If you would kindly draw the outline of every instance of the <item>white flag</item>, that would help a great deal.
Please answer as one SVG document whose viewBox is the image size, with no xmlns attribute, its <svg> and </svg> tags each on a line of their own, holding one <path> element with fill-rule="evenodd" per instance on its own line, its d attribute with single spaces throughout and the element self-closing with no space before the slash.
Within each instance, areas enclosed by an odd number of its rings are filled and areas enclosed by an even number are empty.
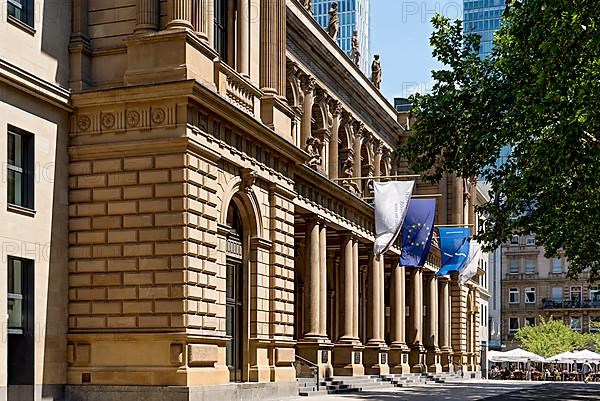
<svg viewBox="0 0 600 401">
<path fill-rule="evenodd" d="M 390 182 L 374 182 L 375 208 L 375 223 L 376 237 L 374 245 L 374 253 L 377 258 L 390 248 L 399 234 L 407 212 L 409 202 L 414 186 L 414 181 L 394 181 Z"/>
<path fill-rule="evenodd" d="M 470 241 L 469 259 L 465 265 L 465 266 L 459 273 L 458 279 L 460 284 L 463 285 L 474 276 L 476 276 L 479 265 L 480 260 L 482 256 L 482 251 L 481 244 L 475 241 Z"/>
</svg>

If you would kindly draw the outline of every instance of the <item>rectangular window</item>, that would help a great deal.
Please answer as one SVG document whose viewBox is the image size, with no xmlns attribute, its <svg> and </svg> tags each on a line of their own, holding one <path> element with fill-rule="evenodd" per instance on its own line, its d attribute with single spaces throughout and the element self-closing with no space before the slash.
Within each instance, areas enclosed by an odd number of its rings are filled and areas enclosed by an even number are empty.
<svg viewBox="0 0 600 401">
<path fill-rule="evenodd" d="M 513 257 L 509 259 L 509 271 L 511 274 L 515 274 L 519 273 L 520 268 L 519 263 L 519 258 L 515 257 Z"/>
<path fill-rule="evenodd" d="M 214 5 L 214 47 L 223 61 L 228 62 L 228 37 L 227 33 L 228 27 L 227 23 L 228 21 L 228 10 L 227 6 L 228 0 L 215 0 Z"/>
<path fill-rule="evenodd" d="M 535 236 L 533 235 L 528 235 L 526 238 L 526 245 L 535 245 L 536 241 L 535 240 Z"/>
<path fill-rule="evenodd" d="M 563 273 L 562 258 L 558 257 L 560 258 L 553 258 L 552 261 L 552 273 Z"/>
<path fill-rule="evenodd" d="M 581 318 L 578 316 L 571 316 L 570 321 L 570 325 L 571 329 L 577 331 L 581 332 L 582 328 L 581 323 Z"/>
<path fill-rule="evenodd" d="M 526 258 L 525 261 L 525 273 L 528 274 L 534 274 L 536 271 L 536 260 L 533 258 Z"/>
<path fill-rule="evenodd" d="M 524 326 L 535 326 L 536 324 L 536 318 L 534 317 L 525 317 L 524 324 Z"/>
<path fill-rule="evenodd" d="M 33 325 L 33 304 L 32 300 L 33 288 L 33 275 L 32 266 L 33 262 L 28 260 L 10 257 L 8 257 L 8 289 L 7 293 L 8 325 L 8 334 L 21 334 L 30 330 Z"/>
<path fill-rule="evenodd" d="M 594 287 L 589 287 L 590 299 L 590 306 L 595 307 L 600 307 L 600 287 L 596 286 Z"/>
<path fill-rule="evenodd" d="M 8 15 L 13 17 L 18 20 L 28 25 L 33 28 L 34 26 L 34 4 L 33 0 L 7 0 L 7 7 Z"/>
<path fill-rule="evenodd" d="M 576 306 L 582 302 L 582 290 L 580 286 L 576 286 L 578 287 L 571 287 L 570 290 L 570 300 L 573 306 Z"/>
<path fill-rule="evenodd" d="M 510 317 L 512 318 L 509 318 L 509 334 L 513 334 L 517 332 L 519 329 L 519 322 L 518 318 L 514 317 Z"/>
<path fill-rule="evenodd" d="M 516 304 L 520 303 L 520 292 L 518 288 L 510 288 L 509 291 L 509 303 L 512 304 Z"/>
<path fill-rule="evenodd" d="M 563 288 L 561 287 L 552 287 L 552 301 L 555 303 L 561 303 L 563 299 Z"/>
<path fill-rule="evenodd" d="M 32 134 L 28 134 L 9 125 L 7 142 L 8 146 L 7 153 L 8 157 L 7 164 L 7 185 L 8 203 L 14 205 L 29 209 L 34 209 L 34 138 Z"/>
<path fill-rule="evenodd" d="M 530 304 L 535 304 L 536 302 L 536 288 L 534 287 L 528 287 L 530 288 L 525 288 L 525 303 Z"/>
<path fill-rule="evenodd" d="M 589 329 L 590 333 L 595 333 L 600 332 L 600 316 L 590 316 L 590 327 Z"/>
<path fill-rule="evenodd" d="M 519 236 L 517 235 L 513 235 L 511 238 L 511 242 L 509 242 L 513 245 L 518 245 L 519 243 Z"/>
</svg>

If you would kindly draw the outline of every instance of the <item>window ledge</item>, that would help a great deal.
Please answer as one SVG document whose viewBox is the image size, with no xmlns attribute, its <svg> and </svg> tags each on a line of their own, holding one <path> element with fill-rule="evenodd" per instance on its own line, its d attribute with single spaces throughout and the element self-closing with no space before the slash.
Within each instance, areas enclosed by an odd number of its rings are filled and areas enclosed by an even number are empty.
<svg viewBox="0 0 600 401">
<path fill-rule="evenodd" d="M 16 213 L 29 217 L 34 217 L 36 213 L 36 211 L 35 210 L 20 206 L 12 204 L 9 203 L 7 206 L 7 210 L 10 212 Z"/>
<path fill-rule="evenodd" d="M 15 17 L 11 15 L 7 15 L 7 21 L 32 36 L 34 36 L 36 32 L 34 28 L 22 21 Z"/>
</svg>

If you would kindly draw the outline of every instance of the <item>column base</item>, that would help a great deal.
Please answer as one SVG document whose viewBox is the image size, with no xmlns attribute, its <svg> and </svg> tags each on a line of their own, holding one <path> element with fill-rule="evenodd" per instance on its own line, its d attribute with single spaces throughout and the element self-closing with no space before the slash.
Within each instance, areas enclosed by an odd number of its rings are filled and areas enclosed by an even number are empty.
<svg viewBox="0 0 600 401">
<path fill-rule="evenodd" d="M 443 372 L 454 372 L 453 357 L 453 353 L 452 349 L 448 348 L 442 348 L 441 351 L 441 360 L 442 368 Z"/>
<path fill-rule="evenodd" d="M 297 341 L 297 354 L 301 357 L 319 366 L 319 373 L 321 378 L 330 378 L 333 374 L 333 368 L 331 358 L 333 345 L 327 337 L 309 337 Z"/>
<path fill-rule="evenodd" d="M 404 343 L 400 343 L 396 344 L 392 343 L 390 347 L 389 356 L 389 365 L 391 374 L 406 374 L 410 373 L 411 369 L 409 363 L 409 357 L 410 349 Z"/>
<path fill-rule="evenodd" d="M 336 376 L 363 376 L 365 373 L 365 369 L 363 363 L 363 352 L 364 348 L 358 339 L 354 340 L 343 340 L 336 343 L 333 349 L 333 374 Z"/>
<path fill-rule="evenodd" d="M 426 360 L 428 373 L 438 373 L 442 372 L 441 357 L 441 352 L 439 348 L 435 347 L 436 348 L 431 348 L 427 349 Z"/>
<path fill-rule="evenodd" d="M 426 373 L 427 370 L 426 365 L 426 351 L 423 345 L 419 344 L 413 344 L 410 349 L 409 358 L 409 363 L 411 367 L 411 373 Z"/>
<path fill-rule="evenodd" d="M 365 346 L 364 357 L 364 361 L 365 373 L 368 375 L 389 375 L 388 353 L 389 349 L 384 342 L 374 342 Z"/>
<path fill-rule="evenodd" d="M 469 371 L 467 353 L 455 352 L 453 355 L 453 359 L 454 371 L 457 372 L 461 372 L 464 374 Z"/>
</svg>

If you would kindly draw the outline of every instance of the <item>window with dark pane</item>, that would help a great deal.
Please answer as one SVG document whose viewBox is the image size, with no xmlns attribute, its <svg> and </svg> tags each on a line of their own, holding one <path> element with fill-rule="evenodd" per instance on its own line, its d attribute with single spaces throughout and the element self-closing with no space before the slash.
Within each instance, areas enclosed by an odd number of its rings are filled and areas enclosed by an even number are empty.
<svg viewBox="0 0 600 401">
<path fill-rule="evenodd" d="M 228 62 L 228 23 L 228 0 L 215 0 L 214 7 L 215 7 L 214 18 L 214 47 L 223 61 Z"/>
<path fill-rule="evenodd" d="M 30 209 L 34 209 L 34 139 L 33 135 L 9 126 L 7 142 L 8 146 L 7 153 L 7 187 L 8 203 L 14 205 Z"/>
<path fill-rule="evenodd" d="M 33 0 L 7 0 L 7 10 L 9 15 L 28 25 L 32 28 L 34 25 L 34 5 Z"/>
</svg>

